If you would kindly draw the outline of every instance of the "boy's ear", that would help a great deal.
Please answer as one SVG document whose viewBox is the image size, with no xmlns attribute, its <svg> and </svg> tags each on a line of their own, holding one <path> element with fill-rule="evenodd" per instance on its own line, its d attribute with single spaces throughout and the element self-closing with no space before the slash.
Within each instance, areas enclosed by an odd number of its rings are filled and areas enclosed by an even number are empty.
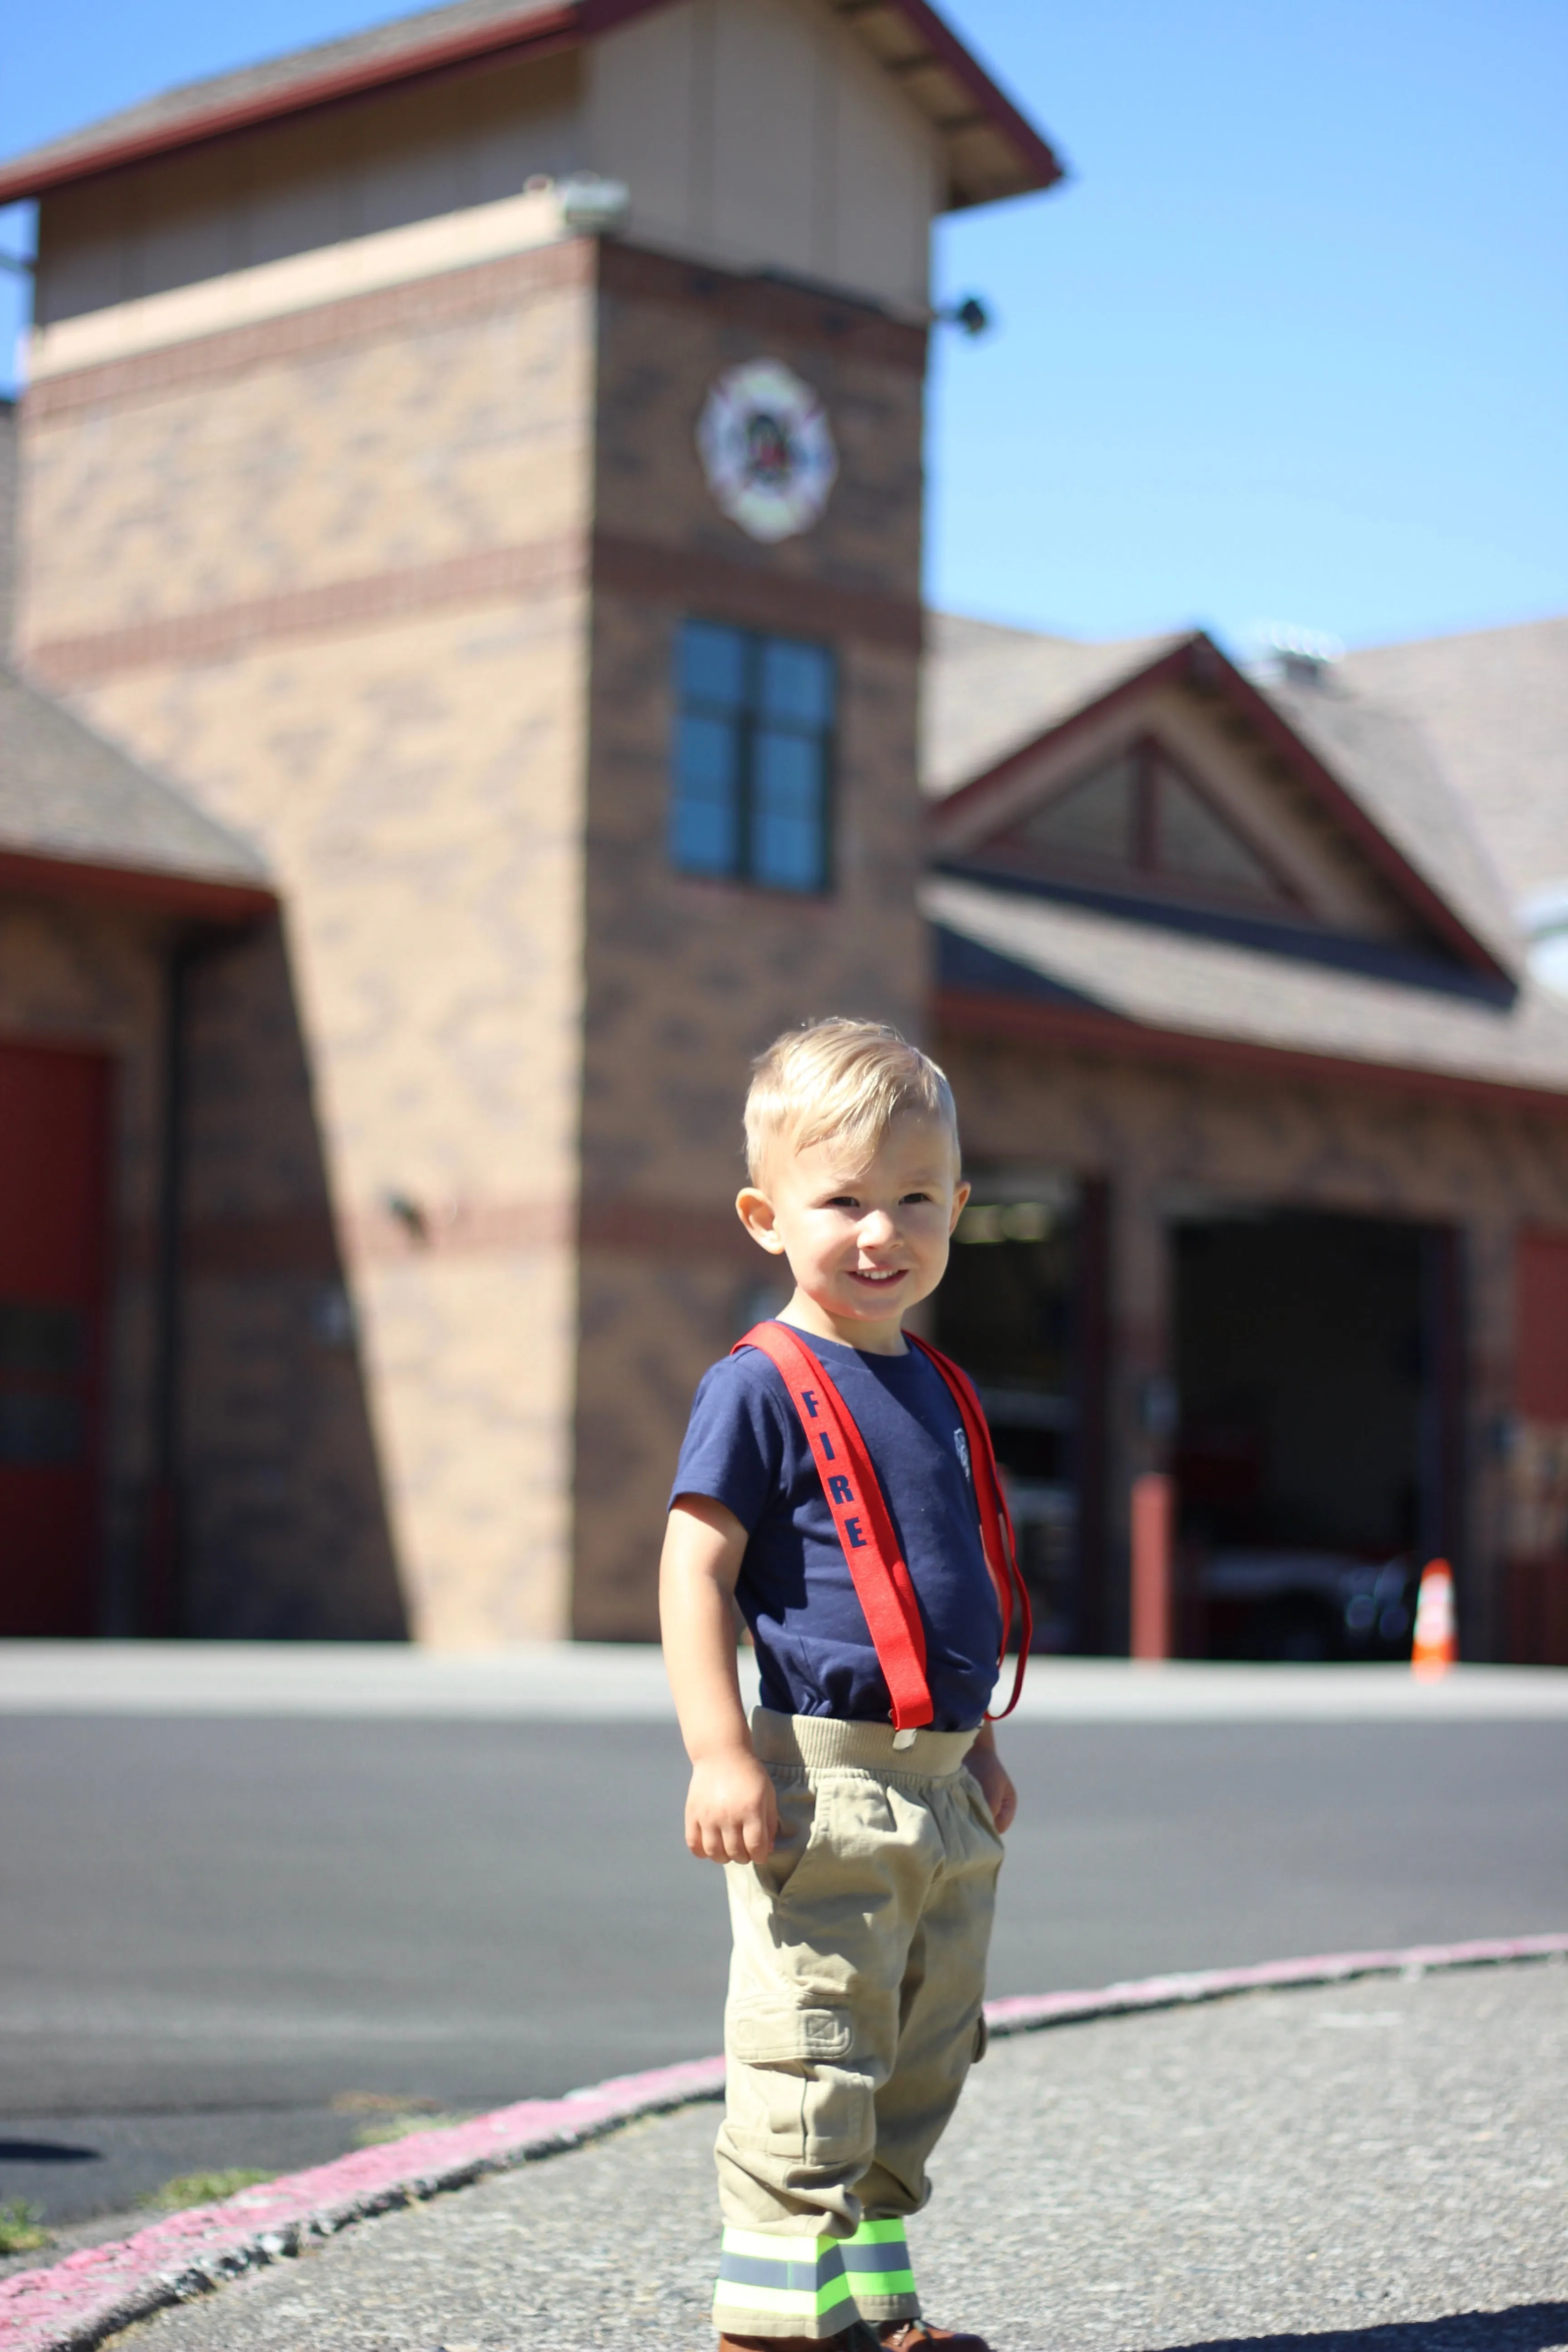
<svg viewBox="0 0 1568 2352">
<path fill-rule="evenodd" d="M 955 1189 L 950 1218 L 949 1233 L 951 1236 L 955 1230 L 959 1219 L 971 1196 L 972 1187 L 969 1182 L 961 1181 Z"/>
<path fill-rule="evenodd" d="M 771 1254 L 782 1255 L 784 1244 L 776 1229 L 774 1206 L 763 1193 L 752 1188 L 743 1188 L 736 1198 L 737 1213 L 752 1238 Z"/>
</svg>

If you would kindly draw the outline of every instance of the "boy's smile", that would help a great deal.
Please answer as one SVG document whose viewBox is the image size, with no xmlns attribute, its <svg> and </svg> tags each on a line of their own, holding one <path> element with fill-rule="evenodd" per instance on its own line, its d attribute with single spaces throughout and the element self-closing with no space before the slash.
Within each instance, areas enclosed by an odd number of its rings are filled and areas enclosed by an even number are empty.
<svg viewBox="0 0 1568 2352">
<path fill-rule="evenodd" d="M 942 1119 L 913 1110 L 895 1117 L 868 1160 L 857 1167 L 843 1143 L 833 1138 L 804 1148 L 780 1142 L 760 1185 L 742 1191 L 736 1205 L 742 1221 L 761 1246 L 787 1259 L 796 1286 L 784 1318 L 808 1331 L 873 1352 L 902 1354 L 901 1318 L 937 1286 L 947 1264 L 949 1238 L 971 1188 L 958 1181 L 953 1135 Z"/>
</svg>

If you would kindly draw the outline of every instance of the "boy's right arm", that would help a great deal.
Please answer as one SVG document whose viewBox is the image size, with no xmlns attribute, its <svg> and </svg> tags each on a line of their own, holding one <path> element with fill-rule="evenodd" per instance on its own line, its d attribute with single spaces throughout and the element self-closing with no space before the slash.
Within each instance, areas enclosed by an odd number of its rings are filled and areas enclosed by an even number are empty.
<svg viewBox="0 0 1568 2352">
<path fill-rule="evenodd" d="M 660 1568 L 660 1610 L 664 1658 L 692 1772 L 686 1809 L 686 1841 L 694 1855 L 721 1862 L 760 1862 L 771 1852 L 780 1827 L 773 1783 L 753 1752 L 738 1684 L 733 1597 L 748 1538 L 744 1527 L 725 1506 L 705 1496 L 679 1496 L 670 1511 Z"/>
</svg>

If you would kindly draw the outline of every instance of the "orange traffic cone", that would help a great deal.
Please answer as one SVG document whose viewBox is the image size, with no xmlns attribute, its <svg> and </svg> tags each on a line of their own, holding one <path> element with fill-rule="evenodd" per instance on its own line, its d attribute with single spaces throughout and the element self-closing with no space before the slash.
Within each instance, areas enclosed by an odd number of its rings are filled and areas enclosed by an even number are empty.
<svg viewBox="0 0 1568 2352">
<path fill-rule="evenodd" d="M 1420 1581 L 1415 1625 L 1412 1663 L 1414 1675 L 1424 1680 L 1437 1680 L 1458 1662 L 1453 1580 L 1447 1561 L 1435 1559 L 1424 1570 Z"/>
</svg>

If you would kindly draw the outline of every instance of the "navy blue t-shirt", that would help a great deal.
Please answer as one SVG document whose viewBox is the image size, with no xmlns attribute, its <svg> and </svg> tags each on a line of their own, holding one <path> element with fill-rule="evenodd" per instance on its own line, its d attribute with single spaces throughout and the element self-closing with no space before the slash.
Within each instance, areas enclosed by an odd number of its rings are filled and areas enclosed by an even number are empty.
<svg viewBox="0 0 1568 2352">
<path fill-rule="evenodd" d="M 670 1496 L 702 1495 L 726 1505 L 749 1533 L 736 1595 L 759 1655 L 762 1705 L 779 1712 L 888 1722 L 890 1698 L 804 1432 L 779 1371 L 759 1349 L 748 1349 L 712 1366 L 699 1386 Z M 958 1407 L 941 1375 L 918 1349 L 889 1358 L 804 1334 L 858 1426 L 877 1473 L 921 1611 L 935 1729 L 969 1730 L 981 1723 L 995 1680 L 1001 1630 L 999 1605 L 984 1557 Z"/>
</svg>

